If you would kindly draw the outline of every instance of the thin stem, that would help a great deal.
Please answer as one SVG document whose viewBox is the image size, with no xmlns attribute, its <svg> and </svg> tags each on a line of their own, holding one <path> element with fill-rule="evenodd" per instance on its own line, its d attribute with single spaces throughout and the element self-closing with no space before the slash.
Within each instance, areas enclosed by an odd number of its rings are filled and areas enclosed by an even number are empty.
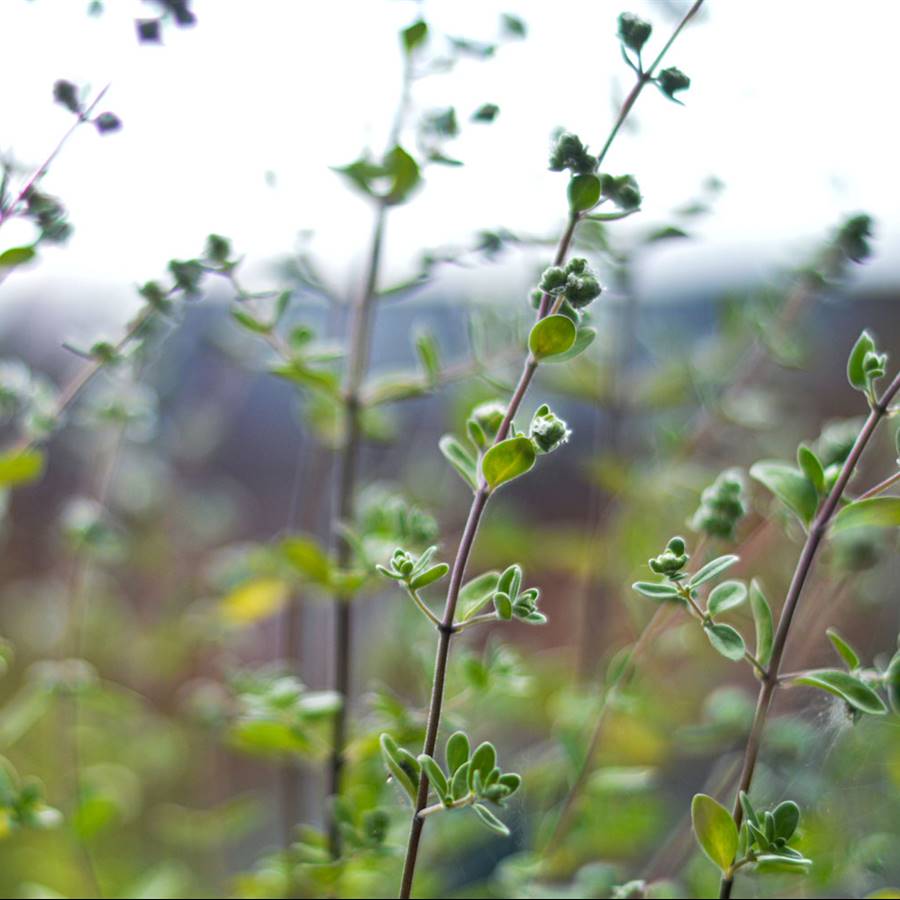
<svg viewBox="0 0 900 900">
<path fill-rule="evenodd" d="M 407 592 L 411 599 L 416 603 L 418 607 L 433 624 L 439 627 L 441 626 L 441 620 L 424 602 L 418 594 L 418 592 L 407 586 Z"/>
<path fill-rule="evenodd" d="M 792 622 L 804 587 L 813 567 L 818 549 L 840 502 L 841 498 L 862 454 L 883 417 L 887 415 L 890 404 L 900 389 L 900 373 L 898 373 L 879 400 L 874 403 L 833 488 L 817 514 L 809 530 L 791 581 L 775 634 L 768 672 L 760 686 L 755 713 L 745 750 L 741 773 L 733 807 L 733 817 L 737 827 L 741 825 L 743 813 L 739 798 L 741 791 L 749 793 L 760 748 L 765 724 L 775 690 L 778 685 L 780 669 Z M 720 897 L 726 900 L 731 896 L 733 877 L 723 877 L 720 887 Z"/>
<path fill-rule="evenodd" d="M 16 214 L 16 207 L 25 200 L 38 180 L 44 176 L 73 133 L 82 125 L 88 121 L 91 114 L 106 94 L 110 86 L 108 83 L 96 96 L 86 109 L 78 114 L 75 122 L 63 135 L 46 159 L 33 173 L 26 181 L 14 200 L 4 209 L 0 209 L 0 225 Z"/>
<path fill-rule="evenodd" d="M 597 167 L 601 166 L 612 144 L 631 110 L 644 88 L 652 79 L 655 71 L 670 48 L 688 22 L 698 11 L 705 0 L 696 0 L 677 26 L 662 49 L 648 69 L 640 71 L 636 82 L 624 101 L 617 119 L 605 143 L 598 156 Z"/>
<path fill-rule="evenodd" d="M 439 803 L 429 806 L 422 810 L 417 815 L 421 820 L 428 816 L 445 810 L 456 809 L 471 805 L 475 799 L 475 795 L 470 792 L 460 799 L 452 801 L 450 804 Z"/>
<path fill-rule="evenodd" d="M 367 369 L 370 349 L 373 314 L 383 247 L 388 206 L 385 202 L 378 202 L 364 287 L 354 306 L 350 327 L 347 373 L 344 388 L 344 441 L 339 455 L 336 503 L 337 524 L 349 523 L 352 518 L 362 434 L 360 393 Z M 346 738 L 351 676 L 352 632 L 351 606 L 346 599 L 336 594 L 332 599 L 335 607 L 334 640 L 335 666 L 334 687 L 343 700 L 333 720 L 333 737 L 328 772 L 328 797 L 335 798 L 340 794 Z M 341 836 L 338 822 L 332 807 L 328 814 L 329 849 L 333 859 L 341 855 Z M 352 561 L 352 545 L 342 536 L 338 536 L 337 565 L 345 569 Z"/>
<path fill-rule="evenodd" d="M 856 500 L 863 500 L 878 496 L 900 480 L 900 469 L 892 475 L 872 487 L 859 496 Z"/>
<path fill-rule="evenodd" d="M 459 592 L 480 522 L 491 494 L 486 484 L 482 481 L 475 493 L 453 565 L 443 617 L 439 632 L 434 675 L 423 752 L 433 756 L 439 729 L 451 637 L 454 633 L 454 621 Z M 420 777 L 415 812 L 413 816 L 401 882 L 400 898 L 410 898 L 424 821 L 418 815 L 427 805 L 428 781 L 423 771 Z M 679 24 L 648 71 L 646 79 L 643 75 L 625 102 L 598 158 L 599 167 L 651 74 L 686 24 L 702 5 L 703 0 L 696 0 Z M 494 441 L 494 445 L 506 439 L 515 416 L 518 412 L 538 366 L 538 361 L 529 353 Z M 580 217 L 576 212 L 570 215 L 552 263 L 558 267 L 566 258 Z M 546 317 L 552 306 L 551 296 L 545 292 L 541 299 L 536 318 L 539 320 Z"/>
<path fill-rule="evenodd" d="M 98 359 L 92 359 L 81 367 L 59 393 L 52 416 L 57 423 L 106 363 Z M 144 309 L 131 323 L 124 334 L 114 346 L 115 355 L 121 354 L 138 334 L 153 314 L 151 309 Z M 39 440 L 22 435 L 6 452 L 13 453 L 22 453 L 34 447 Z"/>
</svg>

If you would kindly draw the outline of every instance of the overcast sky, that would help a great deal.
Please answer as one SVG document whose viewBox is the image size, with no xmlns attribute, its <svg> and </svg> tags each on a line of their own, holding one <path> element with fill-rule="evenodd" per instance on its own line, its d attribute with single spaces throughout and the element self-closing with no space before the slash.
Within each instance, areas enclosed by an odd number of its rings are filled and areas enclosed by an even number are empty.
<svg viewBox="0 0 900 900">
<path fill-rule="evenodd" d="M 111 81 L 105 106 L 121 116 L 125 129 L 104 139 L 86 127 L 74 136 L 44 184 L 65 201 L 76 229 L 70 244 L 46 252 L 40 265 L 6 281 L 0 303 L 27 286 L 104 285 L 104 296 L 159 273 L 169 257 L 194 255 L 210 230 L 227 235 L 253 260 L 290 252 L 301 229 L 315 229 L 314 249 L 339 287 L 354 283 L 371 214 L 328 167 L 351 161 L 368 144 L 379 147 L 397 96 L 401 69 L 396 32 L 414 18 L 416 6 L 407 0 L 252 0 L 196 0 L 197 27 L 165 30 L 163 46 L 137 45 L 133 20 L 154 8 L 137 0 L 107 0 L 104 16 L 86 16 L 87 0 L 1 0 L 0 5 L 0 149 L 25 162 L 38 163 L 69 123 L 69 115 L 49 99 L 54 79 L 62 77 L 98 88 Z M 637 109 L 638 129 L 623 135 L 607 159 L 610 171 L 635 173 L 645 194 L 643 217 L 654 221 L 690 197 L 706 176 L 717 175 L 727 186 L 695 249 L 676 249 L 649 278 L 668 278 L 684 270 L 686 260 L 709 266 L 764 251 L 786 261 L 845 212 L 867 209 L 880 220 L 879 261 L 869 269 L 870 278 L 891 274 L 890 251 L 899 245 L 895 38 L 900 31 L 900 2 L 837 4 L 811 0 L 708 0 L 703 19 L 684 33 L 667 59 L 693 78 L 682 108 L 647 90 Z M 502 112 L 492 126 L 469 126 L 449 149 L 466 164 L 464 169 L 431 169 L 420 198 L 395 214 L 386 255 L 389 274 L 402 274 L 412 248 L 466 240 L 475 229 L 505 225 L 546 234 L 558 227 L 564 206 L 564 177 L 545 170 L 550 132 L 559 125 L 577 131 L 596 149 L 610 128 L 614 101 L 630 84 L 615 38 L 615 18 L 625 8 L 646 16 L 656 25 L 650 48 L 658 47 L 673 25 L 668 3 L 609 0 L 428 1 L 422 8 L 435 29 L 487 41 L 496 37 L 500 12 L 519 14 L 530 26 L 527 40 L 505 45 L 490 62 L 465 61 L 452 73 L 422 82 L 417 98 L 423 107 L 456 104 L 462 120 L 482 102 L 497 102 Z M 0 251 L 28 236 L 11 225 L 0 234 Z"/>
</svg>

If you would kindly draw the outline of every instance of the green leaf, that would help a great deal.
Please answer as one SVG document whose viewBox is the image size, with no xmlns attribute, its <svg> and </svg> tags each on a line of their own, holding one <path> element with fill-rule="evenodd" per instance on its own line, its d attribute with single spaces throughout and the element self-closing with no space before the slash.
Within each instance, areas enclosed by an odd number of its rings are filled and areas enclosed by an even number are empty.
<svg viewBox="0 0 900 900">
<path fill-rule="evenodd" d="M 233 308 L 230 313 L 237 323 L 249 331 L 259 334 L 271 334 L 273 327 L 271 324 L 257 319 L 242 309 L 238 308 Z"/>
<path fill-rule="evenodd" d="M 36 252 L 34 246 L 22 246 L 9 249 L 0 254 L 0 269 L 10 269 L 27 263 L 35 258 Z"/>
<path fill-rule="evenodd" d="M 864 713 L 875 715 L 881 715 L 887 712 L 887 708 L 880 696 L 870 687 L 860 679 L 842 670 L 817 670 L 794 679 L 794 683 L 817 687 L 843 699 L 852 707 Z"/>
<path fill-rule="evenodd" d="M 744 816 L 748 823 L 758 827 L 759 823 L 759 820 L 755 810 L 748 796 L 744 791 L 740 791 L 739 796 L 739 800 L 744 813 Z"/>
<path fill-rule="evenodd" d="M 581 326 L 577 328 L 575 340 L 572 346 L 566 351 L 546 358 L 542 362 L 555 364 L 566 362 L 576 357 L 585 351 L 593 342 L 597 334 L 596 329 L 585 326 Z"/>
<path fill-rule="evenodd" d="M 450 791 L 453 800 L 459 800 L 467 794 L 469 789 L 468 784 L 468 775 L 470 764 L 467 760 L 465 763 L 456 770 L 451 780 Z"/>
<path fill-rule="evenodd" d="M 415 347 L 421 364 L 429 384 L 433 386 L 437 381 L 440 375 L 440 361 L 438 344 L 434 335 L 430 332 L 420 332 L 415 339 Z"/>
<path fill-rule="evenodd" d="M 500 574 L 496 571 L 489 571 L 472 579 L 461 588 L 459 595 L 459 607 L 461 611 L 461 620 L 464 621 L 470 618 L 486 606 L 497 586 Z"/>
<path fill-rule="evenodd" d="M 851 528 L 868 526 L 888 528 L 900 526 L 900 497 L 884 496 L 855 501 L 843 507 L 834 517 L 831 528 L 834 534 Z"/>
<path fill-rule="evenodd" d="M 772 812 L 775 824 L 775 834 L 776 838 L 783 838 L 785 842 L 789 841 L 795 832 L 799 824 L 800 818 L 800 810 L 797 804 L 792 801 L 782 801 Z"/>
<path fill-rule="evenodd" d="M 814 486 L 804 473 L 790 465 L 779 461 L 763 461 L 755 464 L 749 470 L 750 476 L 764 485 L 790 509 L 796 514 L 804 525 L 808 525 L 815 515 L 818 505 L 818 495 Z"/>
<path fill-rule="evenodd" d="M 803 444 L 798 447 L 797 456 L 798 464 L 803 472 L 819 494 L 825 494 L 825 475 L 823 465 L 816 455 L 810 448 Z"/>
<path fill-rule="evenodd" d="M 665 583 L 649 582 L 637 582 L 632 584 L 632 588 L 645 596 L 658 600 L 673 599 L 680 598 L 677 589 L 673 586 Z"/>
<path fill-rule="evenodd" d="M 400 372 L 380 376 L 370 380 L 366 387 L 366 401 L 371 406 L 376 406 L 423 395 L 429 389 L 430 383 L 428 377 L 416 372 Z"/>
<path fill-rule="evenodd" d="M 577 335 L 577 330 L 575 325 L 569 317 L 557 314 L 548 316 L 538 321 L 531 330 L 529 337 L 529 348 L 535 360 L 541 360 L 567 352 L 574 346 Z"/>
<path fill-rule="evenodd" d="M 535 446 L 528 437 L 518 436 L 493 445 L 483 456 L 481 468 L 486 483 L 492 490 L 528 472 L 534 465 L 536 457 Z"/>
<path fill-rule="evenodd" d="M 437 762 L 430 756 L 423 753 L 418 756 L 418 762 L 430 782 L 442 800 L 449 795 L 449 786 L 446 777 Z"/>
<path fill-rule="evenodd" d="M 331 560 L 314 539 L 299 537 L 290 537 L 281 542 L 280 551 L 283 557 L 293 566 L 312 581 L 323 586 L 329 586 L 332 582 L 334 568 Z"/>
<path fill-rule="evenodd" d="M 445 563 L 439 563 L 429 568 L 425 571 L 415 577 L 410 584 L 410 588 L 415 591 L 425 587 L 444 577 L 449 572 L 449 565 Z"/>
<path fill-rule="evenodd" d="M 826 634 L 840 656 L 844 661 L 849 669 L 852 670 L 859 668 L 861 663 L 859 656 L 856 652 L 839 633 L 835 628 L 827 628 Z"/>
<path fill-rule="evenodd" d="M 582 212 L 592 208 L 599 202 L 601 194 L 601 185 L 600 180 L 595 174 L 580 174 L 574 176 L 570 181 L 568 187 L 568 196 L 570 208 L 573 213 Z"/>
<path fill-rule="evenodd" d="M 693 588 L 698 586 L 715 577 L 740 560 L 737 555 L 724 555 L 713 560 L 706 564 L 691 577 L 689 581 L 689 586 Z"/>
<path fill-rule="evenodd" d="M 783 855 L 775 853 L 759 855 L 756 860 L 756 870 L 762 872 L 781 872 L 793 874 L 805 874 L 813 862 L 809 858 Z"/>
<path fill-rule="evenodd" d="M 474 811 L 485 825 L 493 831 L 504 836 L 509 836 L 510 832 L 506 825 L 495 816 L 487 807 L 482 804 L 477 803 L 473 805 Z"/>
<path fill-rule="evenodd" d="M 456 731 L 447 740 L 445 755 L 448 769 L 451 774 L 455 774 L 458 769 L 468 761 L 470 753 L 470 744 L 467 735 L 461 731 Z"/>
<path fill-rule="evenodd" d="M 746 650 L 743 638 L 737 630 L 727 624 L 710 623 L 703 626 L 710 643 L 716 651 L 728 659 L 736 661 L 742 659 Z"/>
<path fill-rule="evenodd" d="M 397 145 L 387 155 L 385 159 L 385 173 L 394 180 L 384 199 L 391 205 L 396 205 L 405 202 L 420 182 L 419 166 L 416 162 L 403 148 Z"/>
<path fill-rule="evenodd" d="M 476 772 L 480 774 L 482 781 L 486 780 L 491 771 L 496 766 L 496 749 L 492 743 L 485 741 L 476 748 L 471 757 L 470 764 L 470 769 L 469 786 L 472 787 L 474 776 Z"/>
<path fill-rule="evenodd" d="M 0 453 L 0 489 L 24 484 L 37 480 L 44 473 L 45 457 L 41 451 L 34 449 L 28 450 L 12 450 Z"/>
<path fill-rule="evenodd" d="M 710 592 L 707 603 L 708 613 L 714 616 L 738 606 L 743 603 L 747 596 L 747 589 L 743 582 L 735 580 L 729 580 L 718 585 Z"/>
<path fill-rule="evenodd" d="M 423 20 L 419 20 L 401 31 L 401 37 L 404 49 L 409 55 L 427 40 L 428 34 L 428 26 Z"/>
<path fill-rule="evenodd" d="M 380 745 L 382 756 L 386 766 L 394 779 L 403 789 L 415 805 L 419 786 L 415 782 L 413 774 L 407 760 L 402 758 L 399 747 L 390 735 L 385 733 L 380 736 Z"/>
<path fill-rule="evenodd" d="M 694 833 L 701 848 L 710 860 L 725 873 L 733 863 L 738 844 L 738 831 L 730 813 L 712 797 L 704 794 L 696 794 L 693 799 L 691 807 L 691 814 Z"/>
<path fill-rule="evenodd" d="M 868 384 L 863 364 L 867 353 L 875 350 L 875 344 L 869 332 L 864 330 L 860 335 L 851 351 L 847 365 L 847 374 L 849 382 L 855 389 L 866 392 Z"/>
<path fill-rule="evenodd" d="M 771 658 L 774 636 L 774 623 L 771 608 L 758 581 L 753 579 L 750 585 L 749 598 L 755 626 L 756 641 L 755 646 L 755 657 L 763 666 L 767 666 Z"/>
<path fill-rule="evenodd" d="M 509 620 L 512 616 L 512 604 L 509 595 L 499 591 L 493 595 L 494 606 L 497 612 L 497 616 L 503 620 Z"/>
<path fill-rule="evenodd" d="M 443 436 L 439 442 L 440 451 L 444 456 L 473 490 L 477 490 L 477 471 L 475 459 L 459 440 L 450 434 Z"/>
</svg>

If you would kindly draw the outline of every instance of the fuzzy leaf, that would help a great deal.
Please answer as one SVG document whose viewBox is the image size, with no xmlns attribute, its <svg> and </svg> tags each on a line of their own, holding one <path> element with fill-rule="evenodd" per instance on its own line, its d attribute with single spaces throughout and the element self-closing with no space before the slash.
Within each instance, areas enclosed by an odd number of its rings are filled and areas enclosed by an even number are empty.
<svg viewBox="0 0 900 900">
<path fill-rule="evenodd" d="M 726 555 L 716 558 L 705 565 L 692 576 L 689 581 L 689 586 L 693 588 L 698 586 L 715 577 L 740 560 L 737 555 Z"/>
<path fill-rule="evenodd" d="M 859 656 L 856 652 L 839 633 L 835 628 L 827 628 L 826 634 L 840 656 L 844 661 L 849 669 L 852 670 L 859 668 L 861 663 Z"/>
<path fill-rule="evenodd" d="M 771 658 L 774 636 L 774 624 L 771 608 L 758 581 L 753 579 L 750 585 L 749 598 L 755 626 L 756 641 L 755 648 L 755 657 L 763 666 L 767 666 Z"/>
<path fill-rule="evenodd" d="M 750 476 L 764 485 L 790 509 L 795 513 L 804 525 L 808 525 L 815 515 L 818 505 L 818 495 L 814 486 L 803 472 L 786 463 L 775 461 L 763 461 L 755 464 L 749 470 Z"/>
<path fill-rule="evenodd" d="M 712 646 L 722 655 L 731 660 L 737 661 L 743 658 L 746 649 L 743 639 L 738 631 L 729 625 L 715 623 L 704 625 L 704 630 Z"/>
<path fill-rule="evenodd" d="M 443 436 L 438 443 L 441 452 L 454 468 L 473 490 L 477 490 L 477 472 L 475 459 L 457 438 L 449 434 Z"/>
<path fill-rule="evenodd" d="M 738 606 L 743 603 L 747 596 L 747 589 L 742 581 L 730 580 L 717 585 L 710 593 L 707 603 L 708 612 L 712 615 L 717 615 Z"/>
<path fill-rule="evenodd" d="M 850 706 L 864 713 L 875 715 L 881 715 L 887 713 L 887 708 L 880 696 L 870 687 L 860 679 L 842 670 L 818 670 L 794 679 L 794 683 L 807 685 L 819 688 L 844 699 Z"/>
</svg>

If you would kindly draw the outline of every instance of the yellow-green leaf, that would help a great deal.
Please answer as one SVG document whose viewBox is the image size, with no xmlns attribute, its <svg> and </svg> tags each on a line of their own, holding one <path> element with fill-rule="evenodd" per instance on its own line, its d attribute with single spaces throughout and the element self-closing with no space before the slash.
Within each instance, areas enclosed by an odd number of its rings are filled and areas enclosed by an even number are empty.
<svg viewBox="0 0 900 900">
<path fill-rule="evenodd" d="M 489 487 L 493 490 L 505 483 L 527 472 L 534 466 L 536 453 L 533 443 L 528 437 L 518 436 L 503 441 L 491 447 L 484 456 L 482 460 L 482 473 Z"/>
<path fill-rule="evenodd" d="M 529 337 L 529 349 L 536 360 L 540 360 L 566 352 L 572 348 L 576 340 L 577 330 L 571 319 L 563 315 L 552 315 L 539 320 L 532 328 Z"/>
<path fill-rule="evenodd" d="M 40 450 L 8 451 L 0 454 L 0 488 L 16 486 L 36 480 L 43 474 L 45 459 L 44 455 Z"/>
<path fill-rule="evenodd" d="M 225 596 L 221 602 L 221 611 L 225 618 L 234 624 L 245 625 L 270 617 L 282 609 L 289 596 L 289 587 L 285 582 L 278 578 L 264 577 L 245 581 Z"/>
<path fill-rule="evenodd" d="M 733 862 L 738 846 L 738 831 L 731 814 L 713 798 L 704 794 L 696 794 L 692 800 L 691 813 L 694 833 L 701 848 L 710 860 L 722 871 L 727 871 Z"/>
<path fill-rule="evenodd" d="M 832 531 L 837 532 L 856 527 L 900 527 L 900 497 L 886 497 L 875 497 L 850 503 L 839 511 L 833 520 Z"/>
</svg>

